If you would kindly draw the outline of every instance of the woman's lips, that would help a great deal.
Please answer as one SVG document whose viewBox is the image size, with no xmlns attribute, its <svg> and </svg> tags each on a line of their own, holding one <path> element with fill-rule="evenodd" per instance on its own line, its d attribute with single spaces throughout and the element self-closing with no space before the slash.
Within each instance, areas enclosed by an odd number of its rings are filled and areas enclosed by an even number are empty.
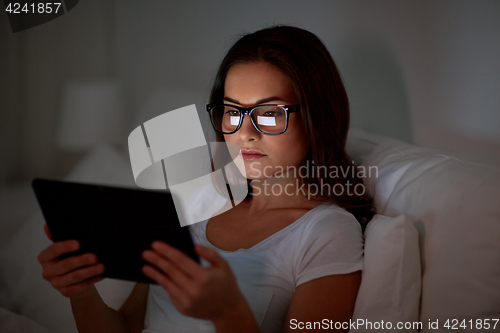
<svg viewBox="0 0 500 333">
<path fill-rule="evenodd" d="M 260 152 L 252 150 L 242 150 L 242 159 L 246 161 L 259 159 L 268 155 L 263 154 Z"/>
</svg>

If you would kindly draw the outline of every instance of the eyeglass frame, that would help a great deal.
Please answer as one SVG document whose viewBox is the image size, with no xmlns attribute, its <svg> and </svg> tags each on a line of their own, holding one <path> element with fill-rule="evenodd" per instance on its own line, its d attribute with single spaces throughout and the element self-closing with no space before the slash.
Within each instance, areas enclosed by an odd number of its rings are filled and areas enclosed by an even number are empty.
<svg viewBox="0 0 500 333">
<path fill-rule="evenodd" d="M 227 135 L 236 133 L 240 129 L 242 125 L 244 116 L 248 115 L 254 128 L 260 133 L 266 135 L 279 135 L 285 133 L 288 127 L 289 118 L 289 114 L 295 112 L 300 112 L 300 104 L 290 105 L 283 105 L 267 104 L 259 105 L 247 108 L 233 105 L 229 104 L 206 104 L 206 110 L 209 114 L 212 125 L 215 131 Z M 286 119 L 285 127 L 283 131 L 278 133 L 266 133 L 259 129 L 255 123 L 251 115 L 254 109 L 265 106 L 276 107 L 280 107 L 285 111 Z M 234 131 L 230 132 L 225 132 L 217 130 L 214 124 L 212 113 L 212 109 L 219 106 L 226 106 L 234 108 L 240 112 L 240 118 L 239 123 L 237 127 Z"/>
</svg>

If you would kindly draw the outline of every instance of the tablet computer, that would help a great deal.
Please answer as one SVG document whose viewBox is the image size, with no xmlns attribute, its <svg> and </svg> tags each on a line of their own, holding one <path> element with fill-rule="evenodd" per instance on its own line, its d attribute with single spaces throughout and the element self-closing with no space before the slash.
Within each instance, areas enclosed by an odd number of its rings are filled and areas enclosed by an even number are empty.
<svg viewBox="0 0 500 333">
<path fill-rule="evenodd" d="M 54 242 L 72 239 L 78 240 L 82 246 L 79 250 L 64 256 L 93 253 L 98 257 L 98 261 L 104 264 L 105 270 L 102 276 L 112 278 L 148 283 L 156 283 L 143 274 L 141 268 L 147 263 L 141 256 L 143 251 L 150 248 L 153 241 L 160 240 L 177 247 L 199 263 L 199 259 L 194 250 L 194 245 L 188 228 L 180 226 L 171 193 L 165 190 L 149 190 L 42 179 L 33 179 L 32 186 Z"/>
</svg>

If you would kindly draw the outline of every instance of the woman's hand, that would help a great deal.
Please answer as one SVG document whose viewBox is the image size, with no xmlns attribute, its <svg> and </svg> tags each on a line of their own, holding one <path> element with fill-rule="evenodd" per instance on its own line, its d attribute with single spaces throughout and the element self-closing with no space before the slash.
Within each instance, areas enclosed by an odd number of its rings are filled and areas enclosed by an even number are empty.
<svg viewBox="0 0 500 333">
<path fill-rule="evenodd" d="M 97 282 L 104 278 L 96 276 L 104 272 L 104 265 L 99 263 L 95 254 L 90 253 L 74 256 L 59 260 L 59 257 L 63 254 L 77 251 L 80 247 L 79 241 L 73 240 L 68 240 L 54 243 L 49 246 L 39 254 L 38 259 L 43 268 L 42 276 L 51 283 L 53 287 L 66 297 L 73 297 L 81 294 Z M 44 228 L 47 237 L 53 240 L 46 224 Z"/>
<path fill-rule="evenodd" d="M 152 250 L 146 250 L 143 254 L 144 259 L 155 266 L 156 268 L 147 265 L 143 267 L 144 274 L 159 283 L 169 294 L 173 304 L 180 312 L 186 315 L 201 319 L 212 320 L 217 327 L 219 322 L 223 326 L 232 321 L 251 318 L 255 323 L 252 312 L 238 286 L 235 277 L 228 264 L 215 250 L 199 245 L 195 245 L 195 250 L 198 255 L 210 263 L 210 267 L 203 267 L 179 250 L 161 241 L 155 241 L 152 245 Z"/>
</svg>

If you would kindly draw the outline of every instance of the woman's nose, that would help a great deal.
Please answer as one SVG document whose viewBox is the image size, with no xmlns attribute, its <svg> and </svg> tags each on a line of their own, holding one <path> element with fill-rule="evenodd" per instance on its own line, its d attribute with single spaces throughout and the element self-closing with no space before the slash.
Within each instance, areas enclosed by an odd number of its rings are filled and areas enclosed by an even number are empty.
<svg viewBox="0 0 500 333">
<path fill-rule="evenodd" d="M 259 140 L 262 134 L 256 129 L 251 121 L 251 119 L 248 115 L 244 115 L 241 126 L 237 133 L 238 133 L 239 137 L 242 141 L 248 141 Z"/>
</svg>

